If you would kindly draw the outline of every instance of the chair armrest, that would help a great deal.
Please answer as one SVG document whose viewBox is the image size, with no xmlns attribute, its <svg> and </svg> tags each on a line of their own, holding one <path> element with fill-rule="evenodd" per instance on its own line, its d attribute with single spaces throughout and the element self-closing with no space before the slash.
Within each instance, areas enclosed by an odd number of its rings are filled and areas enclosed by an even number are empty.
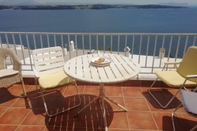
<svg viewBox="0 0 197 131">
<path fill-rule="evenodd" d="M 168 66 L 173 65 L 177 67 L 177 65 L 181 63 L 182 62 L 170 61 L 172 62 L 168 61 L 164 61 L 164 65 L 162 69 L 163 71 L 166 67 L 166 70 L 168 70 Z"/>
<path fill-rule="evenodd" d="M 184 83 L 188 80 L 193 78 L 197 78 L 197 75 L 186 75 L 186 78 Z M 191 92 L 196 92 L 197 90 L 197 86 L 196 88 Z M 184 88 L 187 90 L 185 87 Z"/>
<path fill-rule="evenodd" d="M 171 65 L 176 64 L 180 64 L 180 62 L 164 62 L 165 65 Z"/>
<path fill-rule="evenodd" d="M 15 70 L 19 70 L 17 71 L 22 72 L 22 65 L 20 61 L 15 59 L 13 59 L 13 69 Z"/>
<path fill-rule="evenodd" d="M 197 78 L 197 75 L 186 75 L 186 78 L 190 79 L 191 78 Z"/>
<path fill-rule="evenodd" d="M 10 50 L 11 51 L 6 52 L 8 53 L 8 57 L 12 57 L 11 58 L 13 62 L 13 70 L 18 70 L 21 74 L 22 70 L 22 65 L 20 60 L 16 54 L 14 53 L 16 52 L 14 52 Z"/>
</svg>

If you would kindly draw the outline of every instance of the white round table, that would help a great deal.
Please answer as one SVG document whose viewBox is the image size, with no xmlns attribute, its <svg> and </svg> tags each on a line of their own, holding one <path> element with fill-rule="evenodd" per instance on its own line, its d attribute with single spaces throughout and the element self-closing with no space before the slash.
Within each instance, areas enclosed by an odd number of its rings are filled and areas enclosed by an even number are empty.
<svg viewBox="0 0 197 131">
<path fill-rule="evenodd" d="M 140 69 L 140 65 L 135 62 L 131 59 L 127 57 L 116 54 L 110 54 L 106 53 L 104 54 L 91 54 L 75 57 L 67 61 L 64 66 L 65 73 L 71 77 L 77 80 L 85 82 L 94 83 L 115 83 L 125 81 L 135 76 L 139 73 Z M 111 59 L 111 62 L 109 66 L 103 67 L 99 67 L 91 66 L 91 60 L 97 57 L 105 57 Z"/>
<path fill-rule="evenodd" d="M 84 107 L 76 114 L 78 114 L 96 100 L 100 98 L 101 98 L 103 113 L 104 122 L 106 131 L 108 130 L 107 125 L 106 119 L 106 115 L 104 103 L 104 98 L 105 98 L 112 102 L 123 109 L 123 110 L 127 111 L 127 109 L 111 99 L 105 95 L 104 90 L 104 84 L 109 83 L 114 83 L 126 81 L 135 76 L 140 72 L 140 65 L 135 62 L 130 58 L 121 55 L 115 54 L 103 53 L 105 54 L 89 54 L 76 57 L 73 58 L 67 61 L 64 66 L 64 70 L 67 75 L 76 80 L 77 80 L 90 83 L 98 83 L 100 86 L 100 93 L 97 97 Z M 96 58 L 104 58 L 111 61 L 109 65 L 108 66 L 100 67 L 99 65 L 99 67 L 92 65 L 91 61 L 94 59 L 98 59 Z"/>
</svg>

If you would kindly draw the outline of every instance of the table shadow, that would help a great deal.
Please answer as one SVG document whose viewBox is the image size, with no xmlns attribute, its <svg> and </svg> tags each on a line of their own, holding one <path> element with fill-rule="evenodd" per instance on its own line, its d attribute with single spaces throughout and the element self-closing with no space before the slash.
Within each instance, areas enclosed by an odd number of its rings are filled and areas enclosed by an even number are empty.
<svg viewBox="0 0 197 131">
<path fill-rule="evenodd" d="M 98 96 L 87 94 L 81 94 L 81 105 L 78 107 L 69 111 L 67 111 L 56 116 L 52 117 L 47 116 L 44 108 L 42 99 L 37 91 L 32 91 L 27 93 L 27 94 L 29 101 L 26 106 L 27 107 L 31 108 L 33 113 L 36 115 L 43 115 L 45 118 L 45 124 L 48 131 L 57 131 L 68 130 L 68 131 L 72 130 L 83 131 L 85 130 L 90 131 L 95 130 L 104 131 L 104 122 L 102 110 L 101 105 L 101 101 L 99 100 L 94 101 L 93 103 L 81 112 L 76 116 L 77 112 L 90 102 L 96 98 Z M 45 96 L 45 99 L 48 107 L 48 111 L 51 113 L 55 113 L 79 103 L 78 95 L 67 96 L 63 96 L 61 92 L 59 91 L 55 91 Z M 108 102 L 108 101 L 104 100 L 105 104 L 106 112 L 106 116 L 107 126 L 109 126 L 112 121 L 113 117 L 113 110 L 111 106 Z"/>
<path fill-rule="evenodd" d="M 103 114 L 102 112 L 100 100 L 98 100 L 94 102 L 89 106 L 77 115 L 76 115 L 79 110 L 81 109 L 96 97 L 97 96 L 86 94 L 82 94 L 81 96 L 82 102 L 80 106 L 79 107 L 69 111 L 50 118 L 51 117 L 46 116 L 45 118 L 45 122 L 46 126 L 49 131 L 59 131 L 66 130 L 71 131 L 69 130 L 85 131 L 83 130 L 89 131 L 93 131 L 93 130 L 97 131 L 97 130 L 101 131 L 103 130 L 104 131 L 104 123 Z M 105 102 L 106 114 L 107 126 L 109 126 L 113 118 L 113 113 L 112 108 L 108 102 L 106 100 Z M 76 100 L 77 95 L 73 96 L 70 96 L 66 98 L 65 97 L 65 102 L 67 101 L 71 101 Z M 61 104 L 62 108 L 67 108 L 68 106 L 68 104 Z"/>
</svg>

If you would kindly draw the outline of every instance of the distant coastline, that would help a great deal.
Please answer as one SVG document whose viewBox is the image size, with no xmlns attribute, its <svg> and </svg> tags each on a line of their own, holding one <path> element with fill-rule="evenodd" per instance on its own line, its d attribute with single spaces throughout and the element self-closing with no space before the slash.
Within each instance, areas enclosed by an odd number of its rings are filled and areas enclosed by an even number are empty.
<svg viewBox="0 0 197 131">
<path fill-rule="evenodd" d="M 167 8 L 187 8 L 183 6 L 177 6 L 161 5 L 124 5 L 118 4 L 114 5 L 108 4 L 91 4 L 89 5 L 31 5 L 33 6 L 25 5 L 0 5 L 0 10 L 6 9 L 21 10 L 59 10 L 76 9 L 110 9 L 114 8 L 118 9 L 116 8 L 132 9 L 141 8 L 146 9 L 150 9 Z"/>
</svg>

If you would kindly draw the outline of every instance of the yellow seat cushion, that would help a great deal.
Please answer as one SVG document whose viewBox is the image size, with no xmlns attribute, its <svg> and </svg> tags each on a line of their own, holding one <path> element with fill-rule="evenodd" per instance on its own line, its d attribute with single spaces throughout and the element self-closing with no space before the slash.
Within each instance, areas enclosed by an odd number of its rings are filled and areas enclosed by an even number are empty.
<svg viewBox="0 0 197 131">
<path fill-rule="evenodd" d="M 166 84 L 171 87 L 178 87 L 182 86 L 184 81 L 185 81 L 185 78 L 180 75 L 179 74 L 177 71 L 156 71 L 155 73 L 158 78 L 160 79 Z M 185 85 L 188 86 L 196 86 L 196 83 L 188 80 Z"/>
<path fill-rule="evenodd" d="M 74 80 L 74 79 L 71 78 L 64 73 L 64 71 L 60 71 L 52 74 L 45 75 L 41 75 L 39 78 L 39 84 L 41 88 L 45 89 L 49 89 L 64 85 L 69 84 L 75 81 Z"/>
</svg>

